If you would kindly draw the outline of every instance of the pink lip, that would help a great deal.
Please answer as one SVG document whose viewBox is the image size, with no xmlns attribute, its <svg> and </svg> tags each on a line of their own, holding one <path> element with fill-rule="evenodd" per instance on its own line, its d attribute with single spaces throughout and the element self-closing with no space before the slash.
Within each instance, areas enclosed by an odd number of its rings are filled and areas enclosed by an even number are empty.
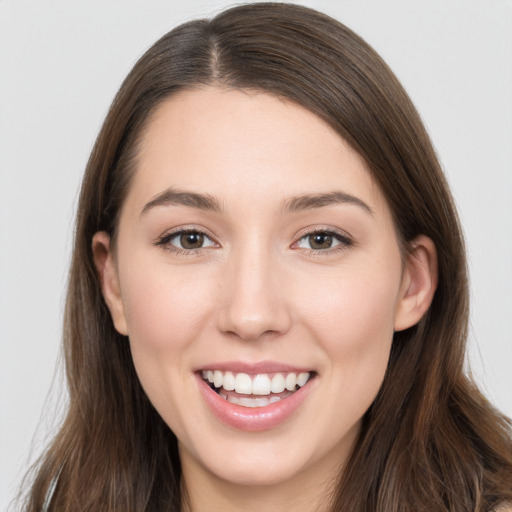
<svg viewBox="0 0 512 512">
<path fill-rule="evenodd" d="M 250 408 L 230 403 L 221 397 L 204 381 L 199 373 L 196 373 L 199 389 L 208 406 L 216 418 L 222 422 L 236 429 L 251 432 L 264 431 L 278 426 L 286 421 L 299 407 L 303 402 L 312 388 L 310 379 L 307 384 L 296 391 L 288 397 L 267 406 L 254 408 Z M 259 369 L 255 372 L 266 373 L 270 372 Z M 272 371 L 291 371 L 282 369 Z M 239 371 L 239 365 L 235 371 Z M 221 368 L 221 366 L 216 366 L 216 368 Z"/>
<path fill-rule="evenodd" d="M 252 363 L 237 361 L 227 361 L 225 362 L 211 363 L 196 369 L 196 371 L 207 370 L 211 370 L 230 371 L 234 373 L 245 373 L 251 375 L 262 373 L 295 372 L 295 373 L 312 372 L 311 368 L 302 368 L 298 367 L 271 361 L 261 361 L 256 363 Z"/>
</svg>

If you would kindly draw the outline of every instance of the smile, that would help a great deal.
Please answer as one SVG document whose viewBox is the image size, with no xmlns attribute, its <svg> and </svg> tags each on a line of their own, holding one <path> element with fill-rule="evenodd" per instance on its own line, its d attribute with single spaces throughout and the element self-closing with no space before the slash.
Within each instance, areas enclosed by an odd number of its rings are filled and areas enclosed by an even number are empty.
<svg viewBox="0 0 512 512">
<path fill-rule="evenodd" d="M 281 372 L 269 374 L 261 373 L 252 376 L 246 373 L 235 373 L 228 371 L 224 372 L 219 370 L 203 370 L 201 374 L 204 381 L 222 398 L 230 403 L 249 408 L 265 407 L 289 397 L 308 382 L 311 376 L 310 372 L 295 373 L 291 372 Z"/>
</svg>

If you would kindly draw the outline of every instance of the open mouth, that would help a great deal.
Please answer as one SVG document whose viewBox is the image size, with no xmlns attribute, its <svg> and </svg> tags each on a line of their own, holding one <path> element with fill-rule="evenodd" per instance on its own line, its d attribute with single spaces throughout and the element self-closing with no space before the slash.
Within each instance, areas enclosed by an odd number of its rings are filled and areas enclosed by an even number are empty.
<svg viewBox="0 0 512 512">
<path fill-rule="evenodd" d="M 314 372 L 304 372 L 300 373 L 288 372 L 262 373 L 252 376 L 245 373 L 234 373 L 229 371 L 211 370 L 201 370 L 202 378 L 218 395 L 228 402 L 249 408 L 264 407 L 282 400 L 288 397 L 307 384 L 314 376 Z"/>
</svg>

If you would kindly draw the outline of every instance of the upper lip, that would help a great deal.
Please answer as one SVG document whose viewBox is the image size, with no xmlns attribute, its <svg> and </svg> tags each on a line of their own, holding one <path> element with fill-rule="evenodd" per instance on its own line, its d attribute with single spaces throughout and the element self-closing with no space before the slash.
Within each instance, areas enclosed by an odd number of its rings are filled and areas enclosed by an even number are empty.
<svg viewBox="0 0 512 512">
<path fill-rule="evenodd" d="M 267 373 L 290 372 L 300 373 L 305 372 L 310 372 L 313 370 L 309 367 L 304 367 L 273 361 L 246 362 L 242 361 L 222 361 L 224 362 L 207 363 L 197 368 L 196 371 L 209 370 L 230 371 L 234 373 L 259 374 Z"/>
</svg>

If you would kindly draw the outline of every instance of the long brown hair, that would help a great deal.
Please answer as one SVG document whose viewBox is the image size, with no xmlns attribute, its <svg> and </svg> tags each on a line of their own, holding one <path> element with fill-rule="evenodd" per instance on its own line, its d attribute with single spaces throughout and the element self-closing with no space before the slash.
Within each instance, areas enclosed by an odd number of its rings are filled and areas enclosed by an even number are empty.
<svg viewBox="0 0 512 512">
<path fill-rule="evenodd" d="M 395 334 L 387 373 L 378 396 L 365 415 L 360 436 L 333 492 L 332 510 L 356 512 L 383 511 L 488 511 L 512 498 L 512 446 L 510 421 L 494 410 L 463 371 L 468 317 L 468 286 L 463 239 L 451 195 L 428 136 L 415 109 L 393 73 L 370 46 L 343 25 L 317 11 L 291 4 L 260 3 L 235 7 L 211 19 L 189 22 L 171 31 L 146 52 L 126 78 L 111 107 L 87 165 L 80 196 L 64 323 L 64 348 L 70 399 L 69 411 L 60 431 L 40 462 L 25 510 L 41 511 L 46 498 L 55 511 L 177 511 L 180 507 L 180 466 L 176 438 L 151 405 L 138 382 L 126 338 L 116 332 L 102 296 L 92 257 L 91 240 L 96 231 L 105 230 L 115 239 L 118 215 L 136 165 L 137 144 L 142 128 L 160 103 L 178 90 L 203 85 L 259 90 L 292 100 L 324 119 L 363 156 L 387 200 L 403 247 L 420 233 L 429 236 L 437 246 L 440 282 L 430 309 L 418 325 Z"/>
</svg>

